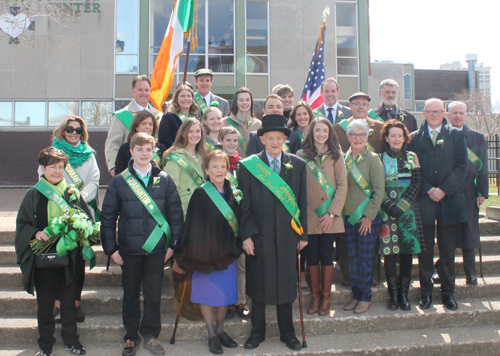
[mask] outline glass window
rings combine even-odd
[[[79,102],[75,101],[71,102],[70,100],[66,102],[49,102],[49,126],[57,126],[61,122],[63,118],[70,114],[72,115],[79,116]]]
[[[139,0],[121,0],[116,2],[116,42],[115,46],[116,60],[116,72],[138,72],[138,57],[139,15]]]
[[[211,55],[213,56],[209,56],[209,68],[214,72],[223,72],[227,73],[228,72],[233,73],[234,71],[234,57],[233,55],[229,56],[215,56]]]
[[[46,124],[46,102],[15,102],[15,126],[23,127],[24,126],[28,127],[33,126],[40,126],[44,127]]]
[[[115,109],[113,110],[117,111],[123,108],[129,104],[130,103],[129,99],[128,101],[115,101]]]
[[[337,49],[337,57],[357,57],[357,43],[356,4],[336,4],[336,13]]]
[[[218,0],[214,1],[209,1],[208,12],[209,21],[208,28],[208,39],[209,53],[224,54],[234,54],[234,9],[233,0]],[[200,26],[198,26],[198,36],[200,42]],[[198,16],[198,20],[200,20],[200,16]]]
[[[404,88],[405,100],[411,100],[412,98],[412,84],[411,77],[409,74],[405,74],[404,79]]]
[[[98,101],[82,101],[82,117],[89,126],[108,126],[111,119],[113,104],[112,102]]]
[[[247,73],[268,73],[268,57],[266,56],[247,56]]]
[[[0,102],[0,126],[11,126],[12,124],[12,102]]]
[[[197,8],[197,12],[195,12],[194,22],[197,18],[196,34],[198,39],[198,45],[194,47],[194,51],[191,51],[192,47],[190,50],[190,55],[192,53],[205,54],[206,52],[205,48],[206,44],[206,35],[205,37],[206,29],[205,13],[206,11],[205,0],[196,0]],[[187,50],[187,42],[188,38],[187,35],[184,39],[184,52],[188,51]],[[217,25],[223,27],[221,22],[214,25]]]
[[[337,58],[337,73],[340,75],[357,75],[358,71],[357,58]]]
[[[268,1],[251,0],[247,0],[246,13],[246,36],[247,40],[246,47],[247,54],[268,54]]]
[[[190,54],[189,56],[188,67],[187,71],[190,72],[194,72],[199,69],[206,68],[205,61],[205,55],[198,55]],[[177,72],[182,76],[184,72],[185,62],[185,60],[186,56],[182,56],[179,61]]]
[[[423,112],[423,111],[425,107],[425,103],[417,103],[416,106],[416,111],[419,112]]]

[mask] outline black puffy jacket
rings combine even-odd
[[[104,252],[109,256],[118,250],[120,254],[137,255],[145,255],[149,254],[142,247],[151,233],[157,225],[156,221],[146,209],[120,174],[114,177],[110,182],[103,201],[101,219],[101,239]],[[171,231],[171,248],[175,248],[183,230],[183,212],[180,198],[175,184],[169,175],[162,170],[152,161],[152,173],[147,187],[145,187],[142,180],[137,176],[133,166],[133,160],[131,160],[128,169],[133,174],[155,202],[169,224]],[[166,236],[164,234],[152,252],[153,254],[165,251]],[[160,183],[153,186],[154,177],[160,177]],[[116,222],[118,218],[118,243],[116,239]]]

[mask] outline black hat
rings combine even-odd
[[[353,93],[349,98],[349,102],[351,102],[355,99],[358,98],[362,98],[366,99],[370,102],[371,101],[371,97],[367,94],[363,92]]]
[[[264,115],[262,118],[262,128],[258,129],[257,134],[258,137],[263,136],[266,132],[275,131],[279,131],[284,133],[288,138],[291,133],[290,129],[285,127],[283,123],[286,123],[286,119],[283,115],[275,114],[271,114],[269,115]]]

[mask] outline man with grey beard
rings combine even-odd
[[[395,119],[402,121],[409,131],[410,133],[418,129],[415,117],[405,109],[401,108],[396,104],[398,95],[399,87],[398,83],[392,79],[384,79],[379,85],[379,95],[382,100],[381,104],[374,110],[369,110],[368,115],[373,119],[387,121]]]

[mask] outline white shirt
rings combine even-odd
[[[150,176],[152,171],[152,166],[150,163],[149,168],[146,172],[144,172],[140,171],[135,165],[133,166],[135,171],[136,171],[137,175],[143,178],[146,176]]]
[[[334,119],[336,117],[336,113],[338,109],[338,102],[336,102],[331,108],[333,109],[332,111],[332,115]],[[324,108],[324,111],[327,117],[328,117],[329,113],[328,109],[329,107],[325,104],[323,104]]]
[[[433,135],[431,131],[434,130],[437,132],[436,138],[438,136],[441,130],[442,126],[442,123],[440,126],[434,129],[431,129],[428,125],[428,132],[432,140],[433,136]]]
[[[209,92],[205,97],[201,97],[204,99],[207,106],[208,107],[210,107],[211,101],[211,92]]]
[[[141,111],[145,110],[150,111],[149,109],[149,105],[148,105],[145,107],[143,107],[140,105],[134,100],[135,105],[139,108],[139,111]]]
[[[278,163],[278,167],[281,171],[281,154],[276,158],[275,158],[272,156],[266,151],[266,153],[270,168],[274,170],[274,168],[273,163],[272,163],[274,159],[276,159]]]

